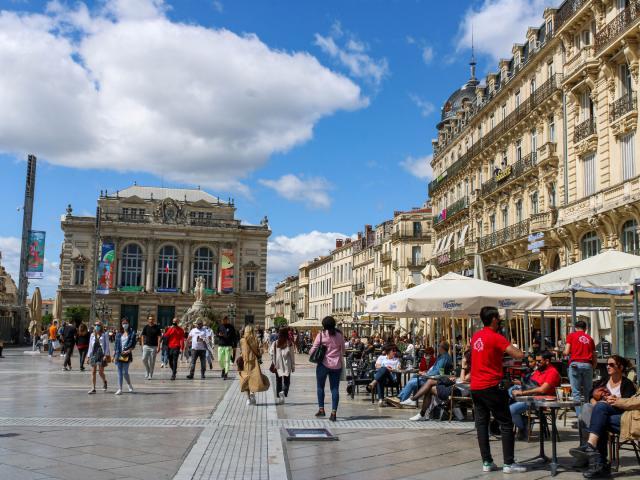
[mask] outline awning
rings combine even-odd
[[[464,226],[461,232],[459,239],[458,238],[457,248],[460,248],[464,246],[465,242],[466,233],[468,229],[469,225],[468,224]]]
[[[319,328],[322,326],[321,321],[320,319],[310,318],[306,319],[299,320],[288,325],[289,327],[302,328]]]
[[[444,238],[439,238],[436,243],[436,245],[433,251],[433,255],[437,255],[439,252],[439,250],[443,242]]]
[[[450,248],[454,233],[451,233],[447,238],[443,248],[442,251],[444,253],[448,252]]]

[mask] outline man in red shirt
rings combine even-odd
[[[593,371],[597,364],[597,355],[594,342],[591,336],[586,333],[586,322],[582,320],[578,320],[575,324],[575,331],[567,336],[564,356],[570,356],[569,362],[568,375],[572,390],[572,398],[579,399],[584,402],[591,391],[593,380]],[[580,415],[581,407],[577,406],[575,409],[578,416]]]
[[[171,380],[175,380],[177,371],[178,361],[181,352],[183,351],[184,347],[185,332],[178,324],[177,318],[174,318],[172,322],[172,326],[168,328],[164,335],[167,340],[169,364],[172,371],[172,375]]]
[[[475,334],[471,341],[471,377],[470,388],[475,410],[475,422],[480,450],[483,462],[483,472],[488,472],[499,469],[493,461],[491,453],[489,439],[489,426],[490,414],[496,419],[500,426],[504,462],[503,473],[525,473],[527,468],[514,462],[514,442],[513,425],[509,408],[509,397],[506,390],[501,389],[499,385],[503,377],[503,356],[505,352],[515,359],[522,359],[524,355],[519,349],[515,347],[500,333],[501,323],[498,310],[494,307],[482,307],[480,315],[484,328]]]
[[[539,395],[555,395],[555,389],[560,386],[561,381],[561,377],[558,371],[551,363],[553,356],[552,352],[544,351],[537,360],[538,366],[537,370],[531,375],[530,381],[538,385],[536,387],[527,389],[513,390],[512,395],[516,401],[518,396]],[[523,419],[522,415],[528,408],[528,403],[517,401],[510,406],[510,410],[513,422],[518,429],[518,440],[524,440],[527,434],[526,425]]]

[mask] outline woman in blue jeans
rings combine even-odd
[[[135,347],[136,341],[136,332],[129,324],[128,319],[124,318],[121,321],[121,327],[115,338],[114,353],[114,360],[116,364],[118,372],[118,389],[114,395],[122,395],[123,376],[127,383],[129,392],[132,393],[133,389],[129,374],[129,366],[133,359],[132,351]]]
[[[332,400],[332,411],[329,419],[336,422],[336,416],[339,400],[339,384],[343,367],[343,358],[345,350],[345,342],[342,332],[336,328],[336,322],[333,317],[327,316],[322,321],[323,331],[317,335],[310,351],[311,355],[322,343],[326,348],[326,352],[322,361],[317,364],[316,371],[318,405],[319,409],[315,417],[326,417],[324,405],[325,389],[327,377],[329,377],[329,381]]]

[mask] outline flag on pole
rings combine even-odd
[[[168,261],[165,266],[165,273],[169,273],[170,269]]]

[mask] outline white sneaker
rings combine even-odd
[[[165,368],[165,366],[163,362],[161,365],[161,368]]]
[[[427,416],[426,415],[424,416],[419,413],[408,419],[411,421],[427,421],[429,420]]]
[[[121,389],[118,389],[115,393],[115,395],[121,395],[122,393]]]
[[[285,397],[284,392],[280,392],[279,395],[279,400],[280,404],[284,404],[285,402]]]
[[[510,465],[505,464],[502,470],[504,474],[519,473],[524,473],[528,470],[525,466],[515,463],[514,463]]]
[[[149,375],[150,374],[146,373],[144,378],[147,379],[149,379]]]
[[[497,465],[493,462],[483,462],[483,472],[488,473],[488,472],[497,471],[498,469]]]
[[[386,407],[386,401],[384,399],[380,399],[378,402],[378,406],[381,407]]]
[[[407,406],[416,407],[417,405],[417,401],[413,400],[410,398],[400,402],[400,405]]]
[[[459,407],[455,407],[452,412],[456,420],[460,421],[464,420],[465,417],[464,416],[461,409]]]
[[[133,393],[134,390],[133,389],[132,385],[128,385],[128,391],[129,393]]]
[[[252,405],[256,405],[257,403],[255,394],[251,394],[250,399]]]
[[[246,402],[247,407],[248,406],[252,404],[251,400],[249,397]]]
[[[94,388],[92,389],[86,393],[90,394],[96,394],[96,389]]]

